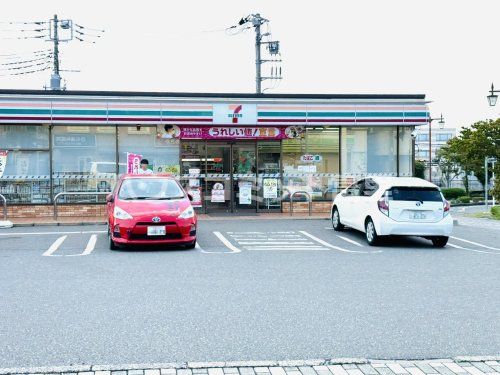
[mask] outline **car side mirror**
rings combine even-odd
[[[114,198],[113,194],[108,194],[106,197],[106,202],[108,203],[112,203],[114,202]]]
[[[187,195],[189,200],[192,201],[193,201],[193,196],[192,195],[188,193]]]

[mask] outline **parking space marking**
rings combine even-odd
[[[217,231],[213,231],[214,235],[219,238],[220,241],[231,251],[225,253],[239,253],[242,251],[236,247],[224,236],[219,232]]]
[[[472,249],[463,247],[455,244],[449,243],[446,245],[457,249],[474,252],[487,254],[500,255],[500,253],[495,252],[491,252],[480,250]]]
[[[474,245],[492,250],[500,251],[500,248],[490,247],[492,246],[484,245],[479,243],[464,239],[452,236],[449,237],[451,238],[457,240]]]
[[[352,253],[363,253],[367,254],[374,253],[378,253],[382,252],[381,250],[368,252],[369,251],[357,251],[345,249],[331,244],[327,242],[320,239],[320,238],[316,237],[305,231],[298,231],[301,233],[319,243],[323,245],[324,246],[343,252]]]
[[[269,232],[227,232],[230,238],[238,244],[242,249],[250,251],[322,251],[330,251],[330,249],[317,243],[295,231],[271,231]]]
[[[43,256],[52,256],[53,253],[58,250],[58,249],[62,243],[66,240],[67,236],[67,234],[56,239],[51,245],[42,255]]]
[[[97,240],[97,236],[96,234],[92,234],[88,242],[84,251],[81,255],[83,256],[88,255],[94,250]]]
[[[364,247],[364,246],[356,241],[353,240],[343,236],[337,235],[335,235],[339,238],[345,241],[355,245],[359,247]]]

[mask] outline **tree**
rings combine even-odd
[[[464,184],[467,194],[469,194],[468,177],[471,172],[477,177],[479,181],[484,185],[484,176],[485,178],[484,163],[485,157],[495,157],[500,158],[500,119],[495,120],[489,120],[476,122],[470,128],[462,128],[460,134],[456,137],[449,140],[446,145],[441,148],[441,154],[449,163],[453,163],[459,166],[464,173]],[[491,168],[488,173],[491,175]]]
[[[449,188],[452,180],[460,175],[461,171],[460,165],[455,161],[452,160],[452,156],[447,153],[451,150],[445,147],[439,150],[436,157],[436,161],[446,182],[446,187]]]
[[[424,175],[426,167],[426,163],[424,161],[420,160],[415,160],[415,177],[421,178],[424,179],[425,177]]]

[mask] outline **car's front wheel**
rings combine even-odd
[[[196,240],[194,241],[193,242],[186,245],[185,244],[186,249],[194,249],[196,246]]]
[[[334,208],[333,211],[331,221],[332,219],[332,226],[335,231],[341,231],[344,229],[344,225],[341,223],[340,218],[339,212],[337,208]]]
[[[434,247],[438,247],[441,248],[445,246],[447,244],[449,237],[443,236],[435,236],[437,237],[432,237],[431,240],[433,244]]]
[[[112,250],[117,250],[118,248],[114,241],[113,241],[110,230],[108,227],[108,241],[109,249]]]
[[[365,226],[365,234],[367,243],[371,246],[372,246],[376,245],[379,241],[379,237],[376,231],[375,226],[371,218],[370,218],[366,221]]]

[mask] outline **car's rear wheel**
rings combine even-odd
[[[376,231],[375,226],[371,218],[368,218],[365,224],[365,234],[367,243],[371,246],[372,246],[376,245],[379,241],[379,237]]]
[[[431,240],[433,244],[434,247],[438,247],[441,248],[445,246],[447,244],[449,237],[443,236],[435,236],[437,237],[432,237]]]
[[[340,218],[339,212],[337,208],[334,208],[331,219],[332,221],[332,226],[335,231],[341,231],[344,229],[344,225],[341,223]]]
[[[185,244],[186,249],[194,249],[196,246],[196,240],[194,241],[193,242],[186,245]]]

